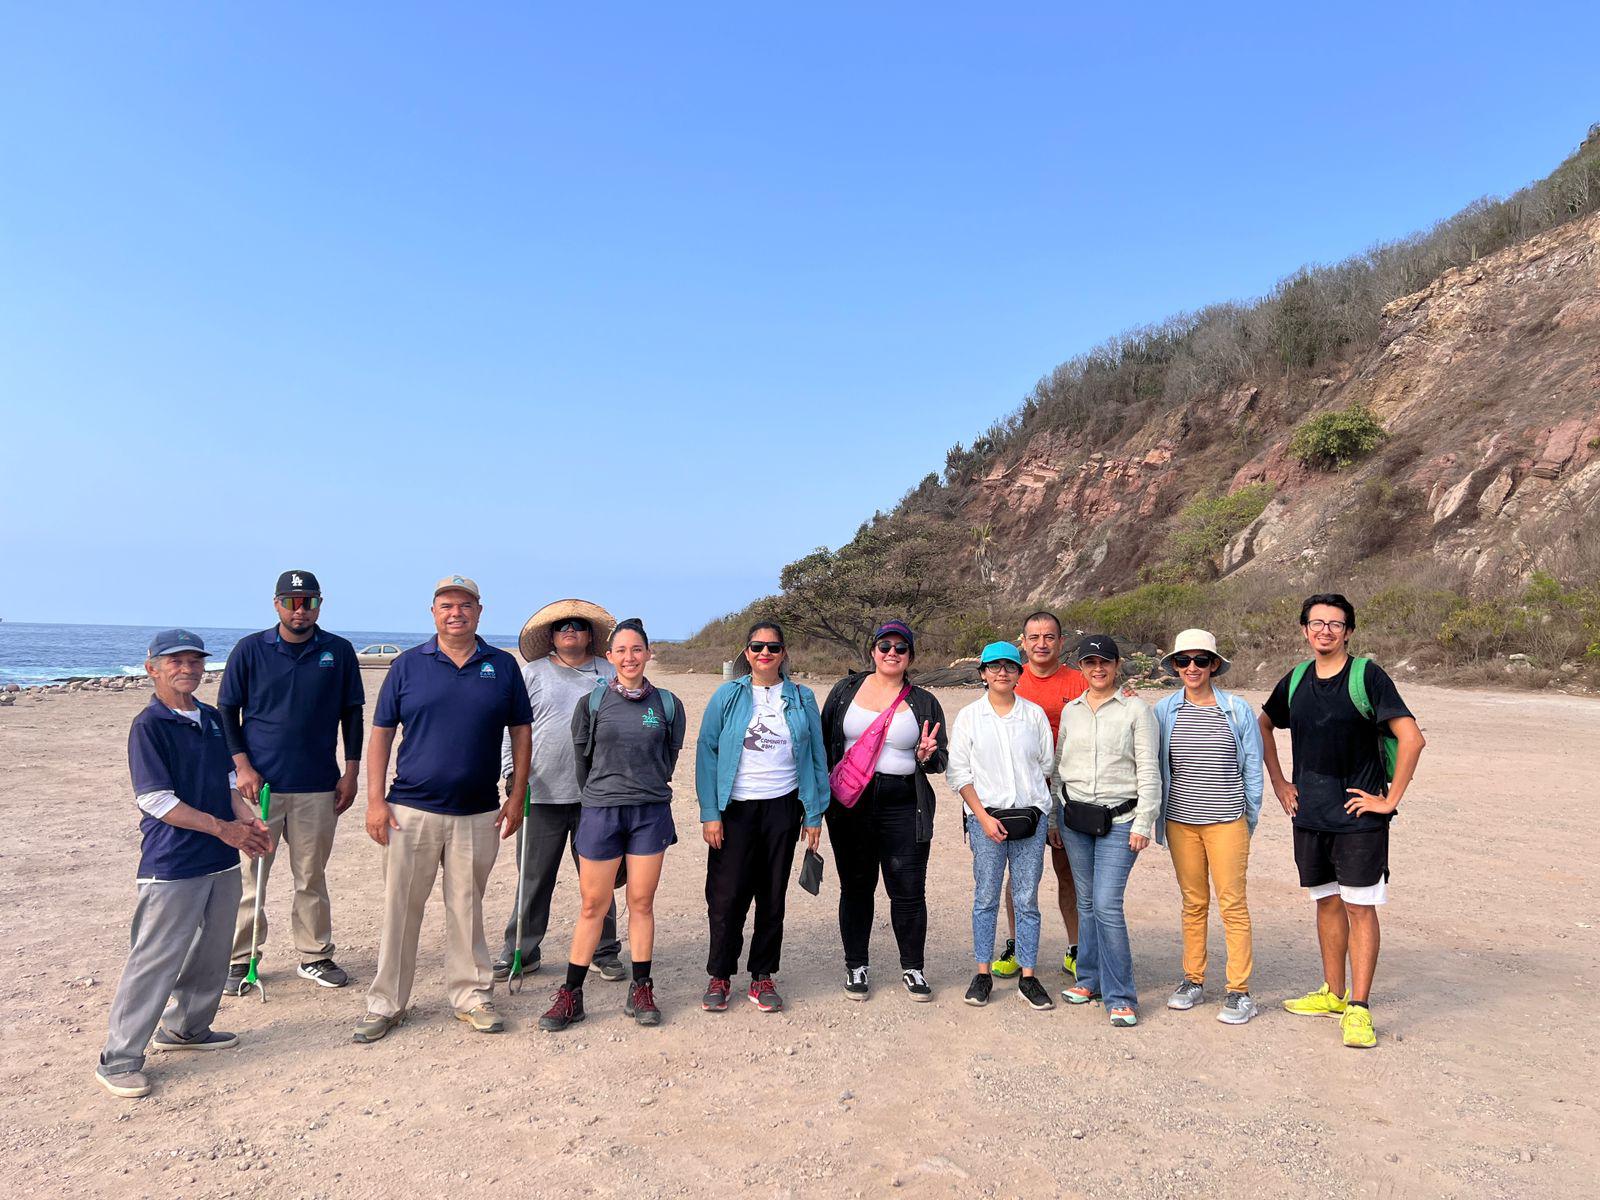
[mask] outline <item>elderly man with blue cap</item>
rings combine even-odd
[[[992,969],[1000,895],[1009,868],[1016,925],[1015,956],[1021,972],[1017,994],[1034,1010],[1048,1010],[1055,1004],[1035,975],[1041,922],[1037,894],[1043,867],[1048,811],[1052,802],[1047,781],[1054,755],[1049,719],[1043,707],[1015,693],[1024,664],[1020,650],[1010,642],[992,642],[981,651],[979,673],[986,693],[957,713],[951,732],[947,780],[966,803],[965,832],[974,858],[973,947],[977,970],[964,997],[971,1006],[987,1005],[993,988]]]
[[[238,1036],[211,1028],[220,1003],[241,889],[240,852],[257,859],[270,850],[270,833],[238,791],[218,711],[194,698],[205,672],[206,650],[202,639],[185,629],[158,632],[149,644],[145,668],[156,689],[150,704],[135,718],[129,734],[129,768],[141,819],[142,845],[130,951],[111,1008],[108,1038],[96,1069],[97,1082],[114,1097],[137,1098],[152,1090],[143,1070],[147,1043],[162,1051],[227,1049],[238,1044]]]

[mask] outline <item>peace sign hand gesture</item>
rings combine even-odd
[[[926,763],[937,750],[937,736],[941,727],[940,723],[934,723],[930,732],[929,724],[925,721],[922,726],[921,734],[915,752],[915,757],[919,763]]]

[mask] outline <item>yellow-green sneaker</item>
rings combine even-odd
[[[1063,957],[1063,972],[1069,974],[1075,979],[1077,978],[1077,960],[1075,955],[1077,947],[1074,944]]]
[[[1341,1026],[1344,1046],[1352,1048],[1372,1048],[1376,1046],[1377,1040],[1370,1012],[1366,1007],[1349,1004],[1341,1019]]]
[[[1009,979],[1019,974],[1020,967],[1015,957],[1015,939],[1007,939],[1002,954],[990,964],[992,974],[997,977]]]
[[[1347,1010],[1349,995],[1348,990],[1342,998],[1332,993],[1325,983],[1316,990],[1302,997],[1283,1001],[1284,1010],[1296,1015],[1327,1017],[1336,1018],[1344,1014]]]

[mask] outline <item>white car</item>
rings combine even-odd
[[[401,652],[401,647],[387,643],[369,645],[358,650],[358,664],[363,667],[387,667]]]

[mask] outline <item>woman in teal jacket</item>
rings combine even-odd
[[[706,888],[710,934],[707,989],[702,1001],[705,1011],[725,1012],[743,944],[743,924],[753,901],[756,912],[748,964],[751,977],[747,998],[764,1012],[780,1011],[784,1005],[771,976],[778,971],[787,888],[797,842],[802,836],[814,851],[830,792],[819,713],[813,691],[790,681],[785,670],[787,655],[782,628],[771,620],[751,626],[743,653],[751,674],[721,686],[712,696],[701,723],[696,752],[696,783],[708,856]]]

